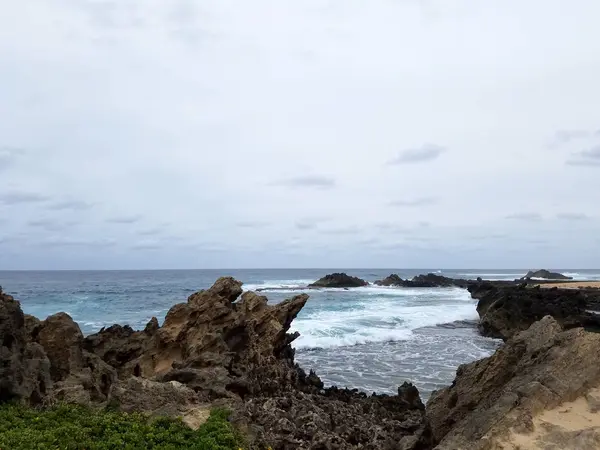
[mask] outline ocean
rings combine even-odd
[[[476,303],[465,290],[454,288],[417,289],[368,286],[346,290],[340,289],[309,290],[310,299],[291,326],[302,335],[294,342],[297,362],[305,369],[314,369],[327,385],[355,388],[368,392],[392,393],[405,381],[411,381],[418,387],[423,398],[427,399],[432,391],[451,384],[458,366],[493,354],[500,341],[479,336],[476,329]],[[397,272],[403,279],[430,272],[456,278],[513,279],[523,276],[528,270],[454,270],[422,269],[408,270],[386,269],[265,269],[259,270],[67,271],[0,271],[0,286],[20,301],[24,312],[42,319],[56,312],[64,311],[71,315],[86,335],[116,323],[142,328],[155,315],[161,322],[171,305],[185,301],[192,292],[210,287],[219,276],[229,275],[243,281],[245,290],[261,288],[272,304],[299,293],[296,289],[314,281],[328,273],[343,271],[371,282]],[[600,280],[600,270],[563,270],[577,279]]]

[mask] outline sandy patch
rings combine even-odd
[[[497,448],[508,450],[600,450],[600,388],[594,388],[586,395],[572,402],[565,403],[554,409],[545,411],[533,418],[533,429],[530,433],[512,430],[510,434],[499,442]]]
[[[576,281],[574,282],[565,282],[547,283],[539,285],[543,288],[551,288],[555,287],[569,289],[592,288],[600,288],[600,281]]]

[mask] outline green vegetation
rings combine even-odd
[[[207,422],[196,431],[190,429],[178,420],[163,418],[153,419],[141,414],[127,414],[108,410],[96,411],[72,405],[63,405],[43,410],[39,410],[13,405],[0,406],[0,449],[21,450],[49,449],[56,450],[103,450],[114,449],[139,450],[154,449],[169,450],[174,449],[209,450],[237,450],[242,447],[241,439],[227,419],[230,412],[221,409],[213,410]]]

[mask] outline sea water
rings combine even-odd
[[[479,336],[476,327],[476,303],[465,290],[454,288],[398,288],[369,286],[360,288],[308,290],[309,300],[292,325],[292,331],[298,331],[300,336],[294,343],[297,361],[305,370],[314,369],[327,385],[356,388],[369,392],[392,393],[406,380],[416,384],[425,400],[434,390],[451,384],[458,366],[492,354],[499,345],[499,341]],[[405,279],[421,273],[434,272],[445,276],[459,278],[514,279],[524,275],[526,270],[481,271],[469,270],[456,271],[433,269],[407,270],[305,269],[297,270],[278,269],[270,270],[109,271],[0,272],[0,285],[21,302],[24,311],[42,319],[61,310],[70,314],[86,335],[116,323],[127,324],[140,330],[154,315],[160,322],[173,304],[185,301],[192,292],[210,287],[219,276],[229,275],[243,281],[245,290],[262,289],[271,304],[300,293],[299,289],[328,273],[343,271],[371,282],[396,272]],[[581,279],[600,279],[600,271],[570,271],[566,273]]]

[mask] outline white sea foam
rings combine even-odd
[[[271,289],[280,291],[284,289],[292,289],[305,287],[316,280],[310,279],[297,279],[295,280],[270,280],[263,283],[247,284],[243,284],[243,289],[247,291],[254,291],[258,289],[267,290]]]
[[[334,300],[325,300],[319,305],[308,306],[293,323],[292,330],[300,332],[300,336],[295,342],[295,348],[324,348],[348,346],[373,342],[381,342],[411,339],[415,329],[446,323],[477,318],[474,302],[466,291],[455,289],[412,289],[362,288],[366,295],[370,290],[373,296],[361,296],[360,300],[350,300],[342,304]],[[448,300],[445,304],[440,301],[440,296]],[[326,302],[337,302],[335,306]],[[384,296],[392,292],[394,296]]]

